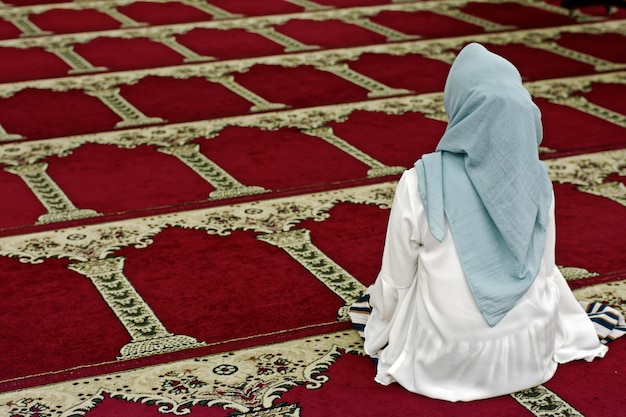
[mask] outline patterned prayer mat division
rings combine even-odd
[[[623,310],[626,297],[626,228],[626,12],[590,7],[571,14],[553,1],[475,0],[398,1],[384,0],[113,0],[69,1],[4,0],[0,2],[0,246],[0,415],[27,417],[132,415],[253,416],[394,415],[607,416],[626,409],[621,361],[626,345],[622,339],[613,342],[605,360],[564,365],[545,386],[485,401],[457,404],[437,401],[373,383],[374,369],[348,319],[347,308],[376,277],[396,179],[422,154],[433,150],[446,125],[441,92],[455,53],[468,42],[477,41],[514,62],[543,114],[545,138],[539,151],[548,166],[557,199],[557,262],[580,300],[601,301]]]

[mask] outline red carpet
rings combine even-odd
[[[0,7],[0,188],[4,197],[0,202],[0,416],[154,416],[164,414],[277,416],[412,415],[429,416],[618,415],[624,409],[623,340],[614,341],[605,360],[564,365],[547,385],[512,395],[468,404],[444,403],[373,383],[373,363],[362,355],[361,342],[347,320],[345,309],[374,279],[379,266],[389,206],[399,173],[435,147],[445,127],[441,93],[453,55],[467,42],[478,41],[516,63],[543,114],[545,137],[541,150],[555,184],[558,230],[557,261],[579,299],[606,302],[624,310],[626,295],[626,242],[623,221],[626,211],[626,10],[605,17],[603,7],[587,7],[571,16],[554,1],[492,1],[290,0],[68,1],[3,0]]]

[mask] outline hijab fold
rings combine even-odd
[[[430,232],[439,242],[445,238],[445,218],[447,218],[467,280],[481,311],[490,326],[495,326],[527,291],[539,271],[543,255],[548,214],[552,199],[552,187],[545,164],[538,159],[538,146],[542,138],[541,114],[523,85],[519,72],[509,61],[489,51],[480,44],[472,43],[463,48],[452,65],[444,90],[444,104],[450,121],[434,153],[424,155],[415,164],[419,180],[419,194],[425,208]]]

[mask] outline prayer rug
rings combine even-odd
[[[515,0],[177,0],[75,0],[2,0],[0,4],[0,199],[0,415],[30,417],[188,414],[198,416],[455,415],[608,416],[626,409],[622,358],[626,351],[625,337],[610,343],[606,358],[589,363],[566,363],[546,385],[503,397],[469,403],[448,403],[410,394],[398,386],[383,387],[373,382],[374,368],[348,318],[348,307],[373,282],[378,272],[388,214],[397,178],[422,154],[433,150],[446,126],[441,94],[447,73],[457,51],[469,42],[480,42],[516,64],[543,115],[545,138],[540,149],[554,183],[557,205],[557,262],[579,300],[607,303],[624,312],[626,293],[625,231],[626,197],[626,10],[604,16],[602,8],[588,7],[571,14],[555,1]]]

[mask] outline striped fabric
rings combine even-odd
[[[586,312],[593,323],[601,343],[607,343],[616,339],[626,334],[626,322],[621,312],[610,306],[597,302],[591,302],[579,301],[581,305]]]
[[[578,301],[586,312],[593,324],[600,341],[605,344],[618,338],[626,334],[626,320],[620,311],[608,305],[597,302]],[[370,297],[369,294],[365,294],[350,306],[349,315],[353,326],[364,340],[364,329],[372,309],[369,302]]]
[[[354,327],[358,332],[360,336],[364,339],[364,329],[366,325],[370,315],[372,308],[369,303],[370,298],[369,294],[365,294],[355,301],[351,306],[349,310],[349,315],[351,320]]]

